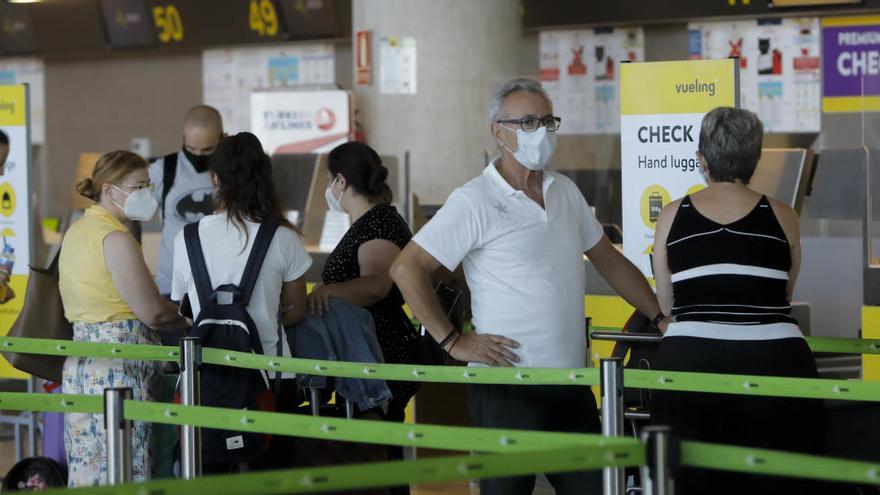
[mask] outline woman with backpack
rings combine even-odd
[[[158,205],[152,194],[146,161],[136,154],[126,151],[113,151],[99,158],[91,177],[77,184],[78,193],[96,202],[67,231],[61,249],[59,261],[59,286],[66,318],[73,323],[74,341],[155,345],[160,344],[156,332],[184,329],[186,323],[175,305],[161,297],[143,257],[141,248],[123,222],[151,220]],[[64,362],[62,390],[69,394],[103,394],[104,388],[131,387],[134,400],[153,401],[160,375],[160,364],[155,362],[71,357]],[[98,486],[106,483],[106,466],[103,450],[105,432],[102,415],[73,413],[66,415],[64,436],[69,470],[69,486]],[[133,480],[141,481],[149,478],[151,466],[150,449],[151,424],[135,421],[132,427],[132,452]]]
[[[396,364],[413,363],[417,333],[402,308],[404,300],[389,274],[390,266],[405,245],[410,241],[412,234],[405,221],[391,204],[392,194],[386,182],[388,171],[375,151],[367,145],[359,142],[349,142],[336,147],[328,154],[328,167],[332,182],[326,190],[326,199],[331,210],[350,214],[352,225],[327,260],[322,276],[323,284],[316,286],[309,296],[309,309],[314,314],[324,313],[329,297],[336,297],[366,309],[372,314],[380,346],[386,362]],[[385,420],[400,422],[404,420],[405,407],[417,389],[417,383],[389,381],[388,385],[393,396],[385,416]],[[390,461],[402,458],[402,449],[391,447],[388,456]],[[392,493],[408,493],[408,489],[397,488]]]
[[[203,336],[203,345],[228,347],[222,342],[211,342],[220,332],[233,337],[236,325],[217,329],[230,319],[255,327],[258,339],[252,340],[253,351],[275,356],[291,357],[291,352],[281,327],[290,327],[302,320],[306,312],[306,286],[304,276],[312,262],[295,227],[284,216],[273,180],[271,162],[258,139],[251,133],[244,132],[221,140],[210,160],[211,179],[215,187],[215,213],[186,228],[175,240],[171,299],[178,301],[189,300],[195,325],[191,334]],[[255,462],[254,456],[246,456],[251,439],[259,447],[261,436],[227,436],[230,441],[244,446],[226,452],[228,443],[222,435],[218,440],[219,449],[208,449],[212,436],[203,431],[203,454],[206,470],[216,472],[236,469],[237,464]],[[296,410],[299,395],[293,374],[268,375],[275,398],[277,412],[292,412]],[[211,379],[231,382],[241,379],[246,370],[221,367],[214,374],[202,373],[202,403],[206,406],[206,395],[212,388],[223,387],[222,383],[211,383]],[[246,268],[250,257],[255,257],[254,266]],[[239,338],[249,338],[253,333],[244,331]],[[246,308],[246,314],[234,313]]]

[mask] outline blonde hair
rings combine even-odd
[[[135,171],[148,167],[148,163],[140,156],[132,152],[124,150],[107,152],[97,162],[90,178],[85,179],[77,184],[76,189],[79,194],[96,202],[100,202],[103,186],[107,184],[115,184],[119,182],[126,176]]]

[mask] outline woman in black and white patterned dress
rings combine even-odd
[[[349,142],[335,148],[328,154],[328,168],[332,182],[326,191],[328,205],[332,210],[349,213],[353,224],[328,258],[322,276],[323,284],[316,287],[309,296],[309,311],[320,314],[326,306],[328,297],[338,297],[368,310],[373,317],[379,343],[387,363],[401,364],[413,362],[417,334],[403,309],[404,300],[389,275],[390,266],[413,235],[405,221],[391,204],[391,190],[386,183],[388,171],[375,151],[363,143]],[[405,407],[417,390],[417,383],[388,381],[393,397],[385,416],[385,420],[403,422]],[[402,449],[391,447],[388,454],[391,460],[402,458]],[[392,493],[408,493],[408,489],[399,488]]]
[[[761,154],[763,125],[753,112],[730,108],[717,108],[705,116],[701,129],[698,155],[708,187],[665,206],[657,222],[654,253],[654,264],[658,299],[665,314],[674,316],[659,346],[654,364],[657,369],[695,372],[817,378],[816,363],[791,311],[790,299],[800,265],[798,216],[789,206],[753,191],[748,186]],[[671,425],[683,439],[821,454],[823,404],[815,400],[681,392],[654,392],[651,401],[652,419],[659,424]],[[690,469],[676,480],[677,493],[807,493],[817,486],[814,482],[802,484],[795,480]]]

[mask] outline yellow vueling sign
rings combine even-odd
[[[704,113],[709,109],[719,106],[738,106],[739,92],[735,58],[718,60],[678,61],[643,63],[621,63],[620,75],[621,79],[621,115],[674,114]]]
[[[737,107],[739,103],[738,62],[734,59],[717,60],[692,60],[668,62],[621,63],[621,136],[622,213],[624,254],[651,280],[652,274],[651,261],[656,223],[662,208],[671,201],[680,198],[704,184],[696,154],[702,120],[706,113],[717,107]]]
[[[16,85],[14,86],[0,86],[0,126],[24,126],[26,121],[26,88],[22,85]]]

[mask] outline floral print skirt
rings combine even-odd
[[[152,401],[161,378],[161,364],[156,362],[108,359],[68,357],[63,368],[63,391],[68,394],[103,395],[104,389],[124,387],[132,388],[134,400]],[[105,485],[107,476],[105,428],[102,415],[72,413],[66,415],[64,436],[69,472],[69,487]],[[156,333],[136,319],[110,322],[92,323],[74,322],[74,341],[88,342],[158,345],[159,339]],[[143,422],[132,422],[132,464],[134,481],[143,481],[149,478],[151,466],[150,445],[151,425]]]

